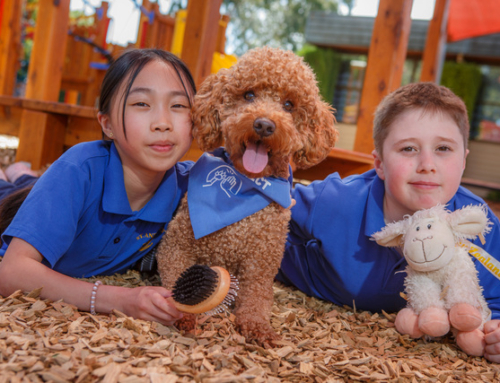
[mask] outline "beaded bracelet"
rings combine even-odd
[[[97,314],[95,310],[95,305],[97,290],[100,285],[102,285],[102,282],[99,280],[97,280],[94,284],[91,294],[90,305],[90,312],[92,315],[96,315]]]

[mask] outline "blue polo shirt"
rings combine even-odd
[[[121,160],[113,143],[102,141],[96,141],[75,145],[54,162],[37,182],[2,237],[8,245],[13,237],[21,238],[36,248],[44,258],[43,263],[60,273],[74,277],[86,277],[124,272],[158,243],[179,202],[187,187],[187,174],[193,162],[179,163],[166,173],[155,194],[147,204],[139,211],[132,211],[125,190]]]
[[[346,305],[360,309],[374,311],[397,311],[406,306],[406,302],[399,294],[404,291],[405,268],[407,264],[396,248],[388,248],[377,245],[370,237],[385,226],[383,212],[384,184],[373,169],[363,174],[352,176],[341,179],[337,173],[330,175],[323,181],[316,181],[308,186],[296,185],[293,194],[296,204],[292,209],[292,219],[285,253],[277,279],[288,284],[292,284],[309,295],[333,302],[338,305]],[[479,262],[472,257],[478,272],[483,292],[495,319],[500,319],[500,281]],[[489,209],[489,218],[494,224],[491,232],[485,238],[487,244],[483,247],[477,239],[474,244],[483,248],[495,258],[500,259],[500,222]],[[453,211],[467,205],[485,204],[483,200],[461,186],[456,194],[448,203],[448,208]]]

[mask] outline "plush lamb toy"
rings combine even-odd
[[[402,246],[403,254],[408,264],[405,282],[408,304],[396,317],[395,326],[400,333],[416,338],[426,335],[433,337],[444,336],[453,326],[458,346],[469,355],[482,356],[484,351],[484,340],[483,325],[491,316],[478,281],[477,272],[465,245],[461,241],[474,239],[479,235],[481,239],[490,229],[491,223],[488,219],[485,206],[468,206],[450,213],[442,204],[429,209],[418,211],[412,216],[406,216],[403,220],[389,224],[372,236],[378,244],[387,247]]]

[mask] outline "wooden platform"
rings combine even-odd
[[[19,145],[15,161],[26,161],[32,163],[32,168],[36,170],[53,162],[69,147],[81,142],[97,140],[102,137],[101,129],[97,121],[95,108],[60,103],[26,99],[7,96],[0,96],[0,133],[19,137]],[[21,129],[21,121],[26,128]]]
[[[323,162],[306,170],[294,169],[294,177],[298,179],[311,181],[323,179],[332,173],[337,172],[343,177],[354,174],[359,174],[364,172],[373,168],[373,159],[372,155],[353,151],[357,127],[353,124],[338,123],[336,126],[339,132],[339,138],[333,150]]]
[[[34,100],[5,96],[0,96],[0,134],[19,137],[19,146],[17,152],[16,160],[30,162],[35,170],[39,169],[53,162],[69,147],[81,142],[102,139],[101,130],[96,118],[97,111],[93,108],[60,103]],[[294,168],[294,176],[300,179],[312,181],[322,179],[332,173],[337,172],[343,177],[353,174],[363,173],[373,167],[373,155],[353,151],[356,132],[356,125],[338,124],[340,136],[336,146],[323,162],[309,169],[303,170]],[[462,183],[483,197],[488,190],[500,190],[500,184],[497,180],[481,177],[480,170],[485,168],[484,162],[478,158],[490,152],[495,153],[498,148],[498,144],[482,144],[475,142],[471,142],[471,152],[468,158],[468,164]],[[191,148],[182,160],[196,160],[201,156],[202,152],[194,142]],[[23,131],[19,128],[23,117],[30,128]],[[489,168],[485,169],[490,177],[498,172]],[[485,145],[494,147],[489,151],[484,149]]]
[[[337,172],[343,177],[354,174],[359,174],[367,171],[373,168],[373,156],[366,154],[352,151],[340,148],[334,148],[325,160],[319,164],[308,169],[303,170],[299,169],[294,170],[294,177],[299,179],[312,180],[321,180],[325,178],[330,174]]]
[[[30,162],[35,170],[53,162],[69,147],[81,142],[101,139],[101,130],[96,118],[97,111],[93,108],[53,102],[26,99],[7,96],[0,96],[0,134],[19,136],[19,145],[15,161],[25,161]],[[337,146],[322,163],[306,170],[295,170],[294,175],[299,178],[309,180],[323,179],[328,175],[334,172],[338,172],[343,176],[364,172],[373,166],[373,159],[371,155],[355,152],[351,150],[354,140],[355,126],[339,124],[340,138]],[[195,161],[201,156],[202,152],[194,142],[191,148],[182,159]],[[29,129],[20,129],[22,118],[26,120]]]

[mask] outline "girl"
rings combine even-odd
[[[172,54],[160,50],[149,49],[128,51],[111,64],[103,81],[99,103],[98,121],[107,140],[83,143],[72,147],[53,163],[37,182],[2,237],[8,246],[0,265],[0,295],[7,296],[17,290],[29,291],[42,286],[42,297],[55,301],[61,299],[83,310],[106,313],[116,309],[132,317],[160,322],[169,325],[182,316],[166,299],[172,293],[161,287],[143,287],[129,288],[88,283],[74,278],[120,273],[130,268],[159,242],[164,227],[170,220],[187,185],[187,172],[193,163],[177,163],[190,147],[192,141],[190,107],[195,91],[195,85],[187,67]]]

